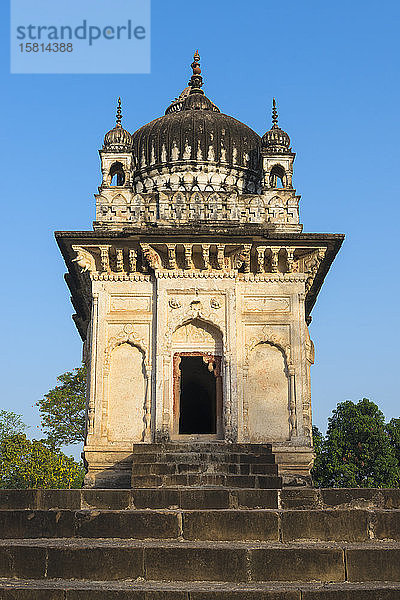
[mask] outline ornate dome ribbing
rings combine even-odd
[[[166,110],[165,115],[146,124],[133,134],[133,148],[137,170],[142,174],[138,177],[144,179],[150,175],[150,171],[166,172],[203,171],[209,173],[213,171],[227,175],[233,170],[243,179],[251,183],[253,191],[261,179],[261,137],[247,126],[230,116],[221,113],[218,107],[206,96],[201,88],[202,80],[197,51],[192,64],[193,74],[188,86],[178,98],[174,100]],[[161,189],[158,177],[156,189]],[[230,185],[236,184],[230,179]]]
[[[116,124],[113,129],[106,133],[104,140],[103,149],[110,151],[123,151],[121,152],[131,151],[133,142],[132,135],[122,127],[121,123],[122,119],[121,104],[121,98],[118,98],[117,112],[116,117]]]
[[[273,102],[272,119],[273,125],[271,129],[265,133],[262,139],[262,146],[270,153],[287,153],[291,152],[290,143],[290,138],[288,134],[278,126],[278,115],[275,98],[274,97]]]

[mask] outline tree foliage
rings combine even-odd
[[[85,403],[86,373],[85,367],[81,367],[60,375],[57,379],[58,385],[47,393],[37,404],[41,417],[41,421],[42,427],[47,436],[49,443],[54,447],[82,442],[84,438],[85,416],[84,417]]]
[[[388,433],[391,444],[395,451],[396,457],[400,465],[400,418],[392,418],[386,426],[387,433]]]
[[[397,418],[391,421],[392,425],[385,423],[385,417],[376,404],[365,398],[356,403],[346,401],[338,404],[328,421],[327,432],[325,438],[315,427],[313,431],[316,457],[313,475],[315,485],[322,487],[398,487],[400,483],[400,472],[398,456],[400,445],[400,430]]]
[[[0,410],[0,441],[6,437],[24,433],[27,428],[27,426],[23,423],[21,415],[19,415],[11,411],[4,410]]]
[[[43,441],[33,440],[28,440],[24,434],[15,434],[2,439],[0,443],[0,488],[6,489],[47,488],[65,489],[70,488],[80,488],[83,482],[84,472],[83,466],[75,462],[72,457],[68,457],[58,450],[48,447]]]

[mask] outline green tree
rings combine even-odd
[[[324,444],[324,437],[321,431],[314,425],[312,429],[314,451],[315,453],[315,459],[312,471],[312,476],[315,487],[323,487],[323,483],[325,475],[325,463],[323,450]]]
[[[395,448],[393,444],[385,423],[385,417],[376,404],[365,398],[356,403],[346,401],[338,404],[328,421],[328,428],[325,438],[317,436],[316,450],[317,456],[315,467],[313,473],[315,483],[322,487],[398,487],[400,483],[400,470]]]
[[[389,436],[391,444],[395,451],[397,459],[400,465],[400,418],[392,418],[386,425],[386,430]]]
[[[15,434],[2,439],[0,443],[0,489],[51,488],[61,489],[70,488],[78,488],[82,486],[84,470],[82,465],[75,462],[72,457],[68,457],[58,450],[48,447],[43,441],[33,440],[28,440],[24,434]]]
[[[72,372],[67,372],[61,375],[57,379],[58,385],[47,393],[37,404],[41,417],[41,424],[50,444],[54,447],[82,442],[84,438],[85,415],[84,417],[85,405],[86,371],[85,367],[75,368]]]
[[[4,410],[0,410],[0,442],[3,438],[22,433],[27,429],[27,426],[23,423],[21,415],[19,415],[11,411]]]

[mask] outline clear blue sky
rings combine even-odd
[[[343,232],[348,235],[319,296],[310,331],[316,346],[316,363],[312,370],[314,422],[324,430],[327,418],[338,401],[368,397],[377,402],[388,418],[399,415],[398,351],[399,329],[399,106],[399,2],[362,0],[327,2],[305,0],[234,2],[225,0],[196,2],[152,0],[152,66],[151,75],[9,75],[8,8],[2,3],[1,103],[2,241],[1,262],[2,312],[1,407],[21,413],[36,437],[39,420],[34,404],[56,381],[56,376],[80,364],[81,342],[71,319],[72,309],[63,276],[65,270],[52,231],[90,229],[94,214],[94,197],[100,178],[98,153],[105,132],[113,126],[116,96],[123,97],[124,125],[132,131],[163,113],[166,106],[187,85],[193,51],[199,47],[207,95],[225,112],[243,121],[262,135],[269,126],[271,97],[278,99],[281,126],[290,134],[296,157],[294,184],[301,196],[301,219],[307,232]]]

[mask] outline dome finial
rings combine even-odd
[[[118,100],[116,116],[116,126],[118,127],[122,127],[121,123],[122,119],[121,100],[120,96],[118,99]]]
[[[278,126],[278,112],[275,98],[273,98],[272,105],[272,126],[270,130],[265,133],[262,139],[262,143],[263,147],[268,153],[273,154],[291,153],[290,142],[290,136]]]
[[[273,99],[272,118],[273,128],[278,128],[278,112],[276,106],[276,101],[274,97]]]
[[[198,50],[196,50],[193,57],[193,62],[191,63],[191,67],[193,72],[191,78],[189,82],[189,86],[193,89],[200,89],[203,84],[203,80],[201,75],[200,60],[200,56]]]

